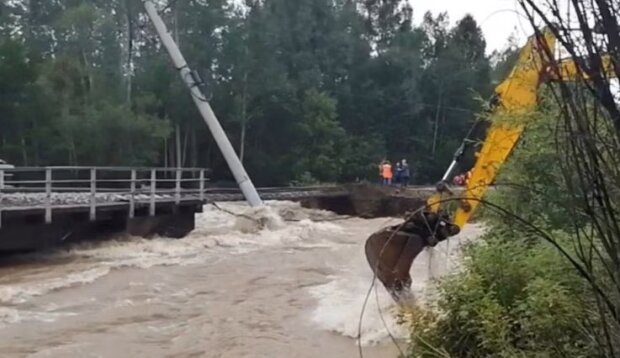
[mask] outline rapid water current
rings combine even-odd
[[[159,238],[149,240],[130,237],[120,237],[108,241],[84,243],[48,252],[0,258],[0,357],[293,357],[297,358],[358,357],[358,328],[361,310],[372,280],[372,274],[366,262],[363,246],[366,238],[373,232],[386,225],[396,223],[397,219],[365,219],[341,217],[326,211],[304,209],[292,202],[268,202],[266,208],[254,211],[241,203],[222,203],[217,206],[209,205],[196,217],[196,230],[183,240]],[[406,346],[406,334],[391,315],[392,301],[379,283],[377,296],[373,293],[364,313],[360,340],[365,357],[396,357],[398,351],[388,336],[388,330]],[[483,227],[470,224],[459,236],[419,256],[412,269],[414,292],[421,297],[429,295],[429,279],[440,276],[457,266],[459,245],[479,235]]]

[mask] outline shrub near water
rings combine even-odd
[[[466,258],[463,271],[448,277],[439,284],[439,299],[432,312],[425,315],[425,319],[416,319],[411,328],[413,342],[410,348],[410,357],[435,357],[439,356],[472,357],[594,357],[593,344],[583,332],[581,325],[590,317],[580,280],[553,249],[542,244],[527,245],[521,242],[507,240],[500,230],[492,230],[482,241],[469,247],[466,251]]]

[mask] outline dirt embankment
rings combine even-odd
[[[389,187],[367,184],[357,184],[347,186],[349,192],[349,196],[325,198],[309,198],[301,201],[301,205],[307,208],[329,210],[337,213],[341,215],[348,215],[357,216],[363,218],[394,217],[402,215],[408,211],[414,210],[424,205],[427,198],[432,194],[432,190],[427,188],[407,188]]]

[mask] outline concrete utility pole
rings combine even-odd
[[[193,99],[224,157],[242,192],[250,206],[255,207],[263,205],[262,201],[252,182],[238,157],[203,93],[198,86],[202,84],[198,75],[189,68],[183,56],[158,13],[156,8],[151,1],[144,1],[144,5],[147,13],[154,25],[163,44],[166,48],[175,66],[179,72],[181,77],[189,89]]]

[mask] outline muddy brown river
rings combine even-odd
[[[60,250],[0,259],[0,357],[309,357],[358,357],[358,327],[361,309],[372,279],[372,274],[365,260],[363,246],[368,235],[397,219],[365,219],[339,217],[329,212],[303,209],[291,202],[269,202],[267,208],[257,211],[240,204],[219,204],[225,211],[209,205],[197,218],[197,229],[184,240],[156,239],[148,240],[126,237],[104,242],[82,244]],[[397,337],[401,346],[406,347],[406,335],[391,316],[392,301],[379,284],[378,298],[372,295],[363,318],[360,343],[365,357],[397,357],[398,350],[388,337],[388,330]],[[437,277],[452,269],[458,261],[459,245],[481,233],[481,226],[470,225],[456,238],[422,254],[415,262],[412,271],[415,293],[422,298],[430,292],[429,278]],[[234,215],[230,212],[260,219],[261,223]]]

